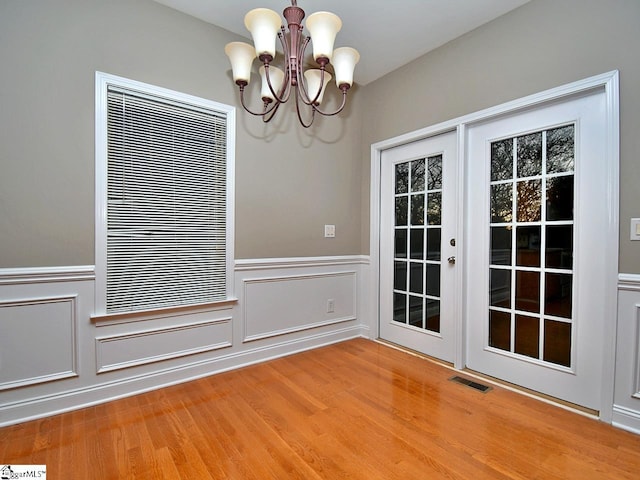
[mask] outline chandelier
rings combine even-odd
[[[246,14],[244,21],[253,38],[254,46],[241,42],[232,42],[226,45],[225,51],[231,62],[234,82],[238,85],[242,107],[252,115],[261,116],[265,124],[273,118],[280,105],[287,102],[292,95],[295,99],[297,116],[301,124],[307,128],[312,124],[316,113],[327,116],[335,115],[342,111],[346,103],[346,95],[353,82],[353,71],[360,56],[356,49],[348,47],[333,49],[335,38],[343,23],[338,16],[329,12],[318,12],[311,14],[305,22],[311,36],[303,35],[302,21],[305,16],[304,10],[297,6],[297,0],[291,0],[292,5],[284,9],[283,14],[289,27],[287,33],[279,15],[273,10],[262,8],[252,10]],[[262,80],[261,95],[263,106],[262,111],[254,112],[245,103],[244,91],[250,80],[252,62],[257,57],[263,63],[258,69]],[[327,65],[332,65],[337,88],[342,92],[342,103],[335,111],[325,112],[320,107],[326,88],[333,76],[327,70]],[[303,60],[307,46],[311,42],[313,46],[313,57],[319,68],[305,69]],[[284,71],[271,64],[276,56],[276,35],[279,39],[284,53]],[[306,122],[302,113],[303,109],[311,110]]]

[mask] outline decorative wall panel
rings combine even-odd
[[[615,389],[613,411],[613,424],[617,426],[640,434],[640,275],[620,274],[618,285],[618,302]]]
[[[245,301],[244,310],[244,341],[246,342],[357,319],[356,304],[357,279],[355,270],[337,273],[333,272],[304,275],[288,275],[249,279],[245,279],[243,296]]]
[[[635,310],[634,341],[635,339],[634,345],[635,347],[633,351],[635,358],[634,366],[635,368],[635,381],[633,389],[633,394],[632,396],[640,401],[640,304],[635,304]]]
[[[215,350],[232,345],[231,316],[221,319],[140,331],[117,335],[96,338],[96,345],[97,373],[112,371]]]
[[[0,301],[0,390],[4,390],[77,376],[76,319],[76,296],[62,296]]]

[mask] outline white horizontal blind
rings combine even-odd
[[[226,192],[227,120],[223,113],[109,86],[107,94],[107,247],[106,313],[114,313],[211,302],[226,299]]]

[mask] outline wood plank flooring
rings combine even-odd
[[[454,372],[426,360],[368,340],[358,339],[77,411],[0,429],[0,464],[47,464],[47,479],[262,479],[476,479],[563,479],[640,479],[640,437],[585,417],[498,387],[485,394],[447,380]]]

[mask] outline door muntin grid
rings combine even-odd
[[[394,238],[394,268],[393,321],[439,335],[441,330],[440,317],[442,210],[442,187],[443,155],[439,154],[395,164],[394,170],[394,201],[395,205]]]
[[[571,368],[574,327],[573,308],[573,250],[574,210],[575,124],[570,124],[490,142],[490,219],[488,347],[526,359],[532,359],[556,366]]]

